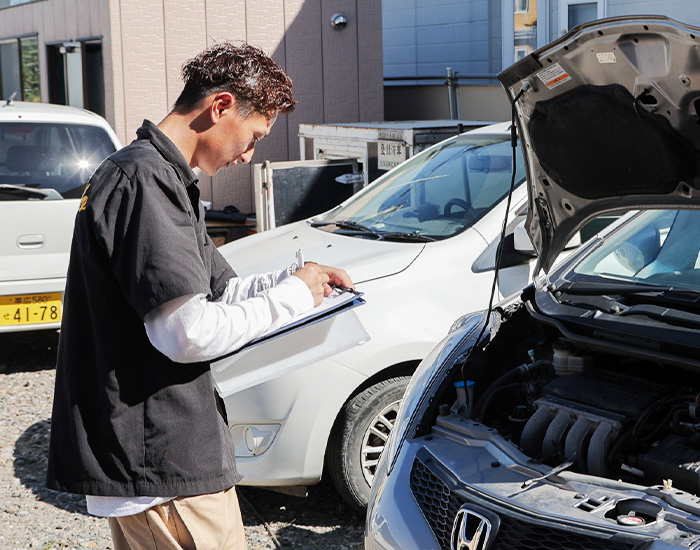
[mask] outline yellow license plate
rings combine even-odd
[[[39,294],[4,296],[0,296],[0,326],[13,326],[41,324],[60,322],[62,310],[61,297],[61,293],[49,293],[47,294]]]

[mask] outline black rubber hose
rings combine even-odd
[[[649,434],[639,437],[640,442],[644,444],[652,442],[657,435],[668,426],[674,414],[677,409],[670,409],[661,421]]]
[[[510,389],[514,389],[520,386],[520,382],[513,382],[496,388],[489,394],[487,398],[483,403],[481,407],[479,420],[484,423],[488,413],[488,410],[493,400],[500,392],[505,391]]]
[[[520,366],[505,373],[498,378],[486,389],[477,402],[474,409],[473,418],[481,421],[482,413],[485,404],[490,400],[490,396],[502,386],[514,382],[523,380],[529,375],[537,370],[545,370],[552,366],[551,360],[539,360],[532,363],[527,363]]]

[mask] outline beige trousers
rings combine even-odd
[[[245,550],[247,547],[238,499],[234,487],[224,491],[213,494],[177,498],[161,505],[157,505],[141,513],[129,516],[114,518],[108,518],[115,550]]]

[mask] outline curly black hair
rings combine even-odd
[[[229,91],[235,96],[238,103],[238,113],[244,118],[254,113],[260,114],[271,120],[280,112],[292,112],[296,103],[292,96],[292,80],[281,67],[260,49],[245,43],[235,44],[225,41],[213,45],[186,62],[182,68],[182,76],[185,83],[184,88],[175,103],[175,108],[187,112],[191,111],[200,100],[213,93],[224,91]]]

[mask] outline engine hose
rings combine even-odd
[[[672,418],[676,410],[672,409],[667,413],[659,424],[648,434],[639,438],[640,442],[644,443],[648,443],[652,441],[657,435],[659,433],[666,427],[668,423]]]
[[[538,370],[545,371],[552,366],[551,361],[542,359],[534,362],[521,365],[514,369],[508,371],[491,383],[478,400],[474,409],[473,418],[481,421],[482,415],[482,410],[484,406],[490,399],[491,394],[498,390],[502,386],[517,381],[522,381],[529,375]]]
[[[494,398],[501,392],[506,390],[518,388],[520,385],[519,381],[514,383],[507,384],[494,389],[489,395],[483,404],[481,408],[480,417],[480,421],[484,422],[487,416],[488,410]]]
[[[666,400],[662,399],[653,403],[646,408],[640,415],[635,424],[632,431],[632,435],[634,439],[637,439],[643,427],[650,415],[663,405],[664,405]]]
[[[632,434],[630,430],[621,435],[613,445],[607,455],[607,464],[609,468],[612,465],[618,465],[615,461],[615,457],[623,446],[630,438]]]
[[[649,417],[652,414],[662,407],[670,405],[677,401],[695,401],[695,395],[685,394],[677,395],[667,396],[653,403],[643,411],[635,423],[632,432],[632,436],[634,439],[638,439]]]
[[[672,424],[674,429],[677,434],[688,434],[688,432],[693,433],[697,430],[691,426],[682,426],[680,420],[682,416],[686,416],[688,418],[689,424],[696,426],[698,425],[693,423],[693,419],[689,410],[691,406],[686,406],[677,409],[673,415]]]

